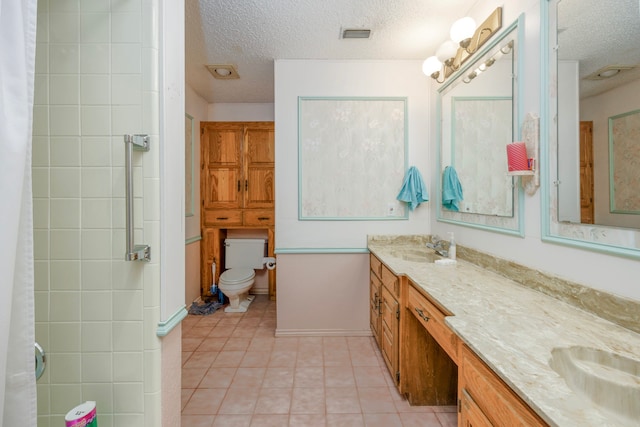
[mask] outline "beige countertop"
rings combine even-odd
[[[454,315],[446,318],[448,325],[483,360],[535,411],[552,426],[612,426],[639,425],[638,419],[634,422],[621,418],[594,405],[591,400],[572,391],[565,382],[549,365],[552,349],[558,347],[583,346],[610,351],[636,360],[640,360],[640,334],[603,319],[567,303],[521,285],[512,280],[460,259],[453,265],[439,265],[420,258],[421,251],[429,251],[420,239],[404,241],[379,239],[374,236],[369,238],[368,249],[398,275],[406,275]]]

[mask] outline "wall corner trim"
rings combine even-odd
[[[173,328],[179,324],[186,317],[188,313],[186,309],[186,305],[184,305],[175,312],[165,321],[158,322],[158,327],[156,333],[157,337],[163,337],[169,334]]]

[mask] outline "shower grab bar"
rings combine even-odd
[[[134,228],[133,221],[134,217],[133,188],[133,171],[132,160],[133,150],[140,151],[149,151],[149,135],[134,135],[129,134],[124,135],[125,149],[125,172],[126,180],[125,184],[126,188],[126,248],[125,261],[150,261],[150,245],[134,245]]]

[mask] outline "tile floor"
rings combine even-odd
[[[309,426],[338,427],[378,426],[385,427],[455,427],[457,422],[455,407],[411,407],[397,392],[375,342],[369,337],[275,337],[276,305],[265,296],[258,296],[246,313],[224,313],[222,309],[209,316],[189,316],[183,321],[182,416],[182,427]]]

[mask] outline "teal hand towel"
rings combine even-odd
[[[443,176],[442,201],[443,207],[453,211],[459,211],[459,201],[463,200],[463,192],[462,187],[459,181],[457,173],[452,166],[447,166],[444,171]]]
[[[429,201],[428,192],[421,175],[417,168],[412,166],[406,173],[402,187],[397,197],[397,200],[408,203],[409,209],[412,211],[422,203]]]

